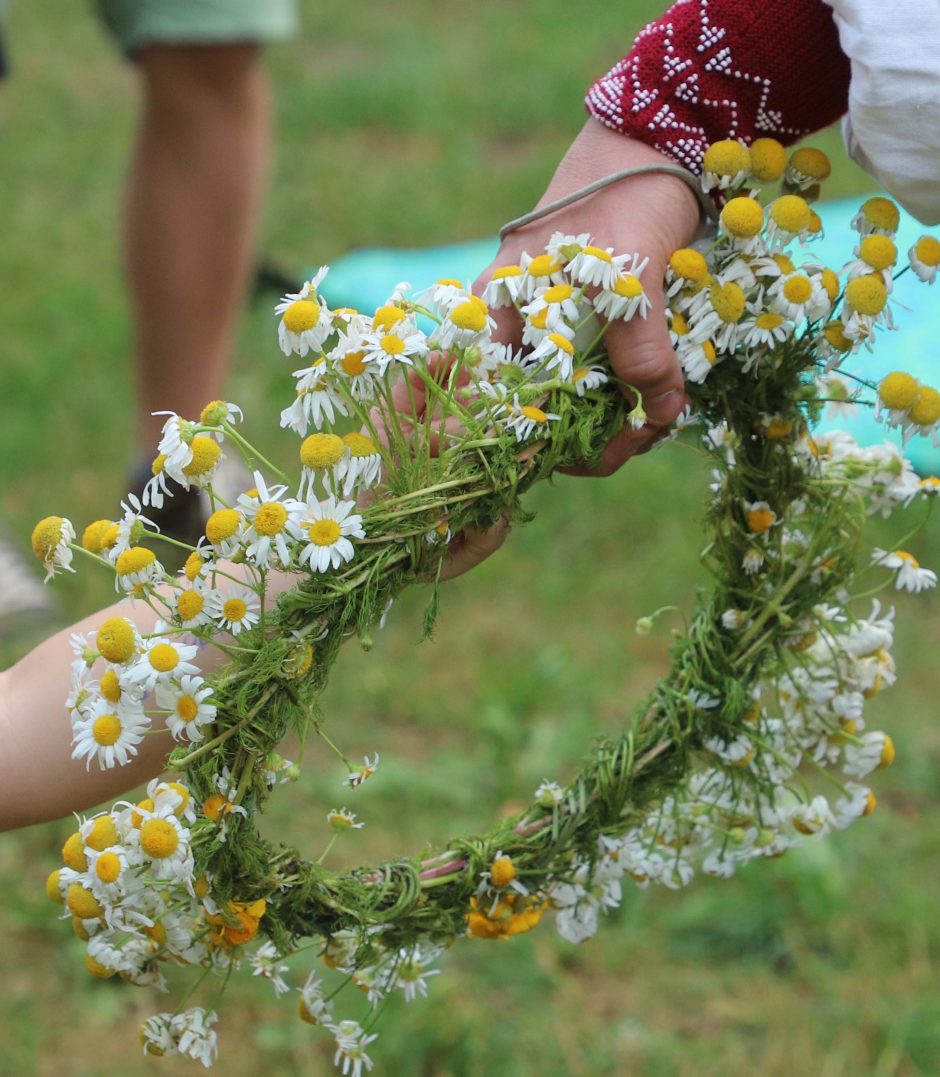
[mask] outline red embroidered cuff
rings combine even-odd
[[[701,172],[704,151],[711,142],[730,137],[749,143],[758,137],[774,137],[788,145],[836,120],[847,108],[850,63],[841,51],[831,9],[819,0],[678,0],[662,18],[640,31],[629,54],[590,88],[585,101],[589,113],[608,127],[648,143],[696,173]]]

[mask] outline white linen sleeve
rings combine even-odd
[[[940,0],[843,0],[825,0],[833,10],[842,48],[852,64],[848,110],[843,122],[843,134],[849,155],[884,186],[885,190],[916,218],[928,225],[940,223]]]

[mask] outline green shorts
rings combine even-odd
[[[97,0],[97,5],[102,19],[124,53],[129,56],[148,44],[205,44],[260,43],[285,39],[296,31],[298,24],[296,0]]]

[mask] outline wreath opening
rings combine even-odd
[[[458,938],[505,940],[534,929],[549,914],[564,937],[576,943],[593,935],[605,910],[620,903],[623,885],[685,887],[699,871],[720,877],[869,815],[877,801],[863,779],[894,759],[890,736],[865,728],[865,703],[894,682],[893,615],[873,595],[889,585],[917,592],[937,581],[906,549],[874,550],[860,569],[866,519],[922,500],[928,516],[940,481],[918,477],[900,451],[813,429],[826,405],[874,406],[889,425],[937,438],[940,394],[899,370],[873,386],[847,373],[851,356],[891,326],[891,288],[899,257],[883,213],[863,206],[854,222],[860,238],[842,273],[808,259],[798,266],[789,246],[809,243],[821,227],[791,168],[782,195],[761,206],[746,146],[719,144],[706,156],[706,178],[724,197],[717,234],[672,256],[665,278],[669,325],[692,403],[675,432],[711,463],[702,562],[711,580],[672,648],[672,667],[618,735],[600,737],[579,773],[565,786],[544,780],[523,810],[479,836],[451,838],[443,848],[341,872],[329,866],[334,841],[363,824],[344,806],[328,812],[326,847],[316,860],[262,838],[255,819],[279,785],[296,777],[299,767],[277,754],[285,734],[318,741],[341,759],[348,802],[381,765],[377,753],[348,759],[318,702],[341,645],[354,639],[367,650],[401,591],[415,583],[430,583],[423,633],[433,631],[447,553],[466,531],[525,521],[524,493],[557,469],[592,460],[625,424],[644,425],[643,399],[610,370],[603,347],[606,324],[648,315],[643,253],[620,254],[582,237],[555,235],[545,250],[499,271],[479,298],[458,281],[441,280],[411,299],[401,287],[373,314],[329,309],[318,292],[326,268],[278,305],[280,349],[295,360],[295,398],[281,422],[299,436],[299,474],[290,480],[246,439],[236,405],[214,400],[197,419],[168,418],[143,505],[130,498],[120,519],[89,523],[79,543],[69,521],[49,516],[34,531],[32,545],[52,576],[80,552],[113,572],[117,590],[157,616],[151,631],[121,613],[104,619],[93,635],[77,638],[70,712],[77,758],[104,768],[129,761],[158,717],[176,743],[167,760],[179,780],[153,780],[146,798],[79,821],[46,888],[87,943],[86,964],[92,975],[161,986],[167,960],[227,979],[244,964],[286,992],[283,960],[313,947],[332,973],[310,975],[299,991],[299,1016],[332,1032],[343,1073],[371,1068],[372,1029],[383,999],[398,990],[409,1000],[426,993],[434,959]],[[144,540],[157,537],[146,510],[172,495],[174,484],[206,490],[213,511],[179,578],[168,574]],[[190,1006],[188,994],[176,1011],[155,1015],[141,1029],[145,1052],[215,1059],[214,1008]],[[252,472],[253,487],[227,502],[212,485],[224,450],[239,453]],[[491,309],[512,305],[525,322],[519,351],[494,341]],[[350,982],[366,994],[364,1018],[338,1018],[333,997]],[[908,254],[914,273],[931,283],[931,245],[921,241]]]

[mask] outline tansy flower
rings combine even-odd
[[[871,565],[881,566],[896,571],[895,585],[898,590],[905,590],[915,593],[936,586],[938,576],[931,570],[921,567],[918,560],[911,554],[902,550],[886,551],[876,547],[872,552]]]
[[[235,585],[229,591],[218,589],[207,593],[206,605],[208,614],[219,627],[235,636],[257,624],[260,613],[260,601],[258,595],[249,587]]]
[[[338,482],[342,482],[342,493],[348,498],[356,488],[364,489],[375,485],[381,478],[382,459],[377,447],[370,437],[360,432],[353,431],[343,436],[342,441],[346,452],[335,467],[334,474]]]
[[[71,571],[72,551],[70,547],[75,538],[74,528],[70,521],[58,516],[49,516],[37,523],[32,532],[31,540],[33,552],[46,569],[45,583],[52,578],[58,569]]]
[[[361,515],[353,513],[355,501],[337,501],[331,496],[320,502],[311,501],[306,504],[299,524],[302,540],[306,541],[298,556],[298,565],[309,564],[310,571],[321,572],[337,568],[354,557],[355,551],[350,538],[365,538]]]
[[[178,682],[160,683],[156,686],[156,700],[159,707],[167,709],[166,724],[175,740],[187,739],[191,742],[202,740],[204,735],[201,727],[215,721],[217,707],[209,701],[212,695],[212,688],[206,684],[201,677],[183,675]]]
[[[936,278],[940,264],[940,240],[930,235],[925,235],[920,237],[908,252],[909,263],[912,269],[921,281],[932,284]]]
[[[88,714],[73,722],[73,744],[72,759],[85,759],[87,771],[92,759],[96,759],[101,770],[109,769],[117,765],[126,765],[137,752],[137,747],[151,723],[144,713],[126,710],[101,700],[92,707]]]

